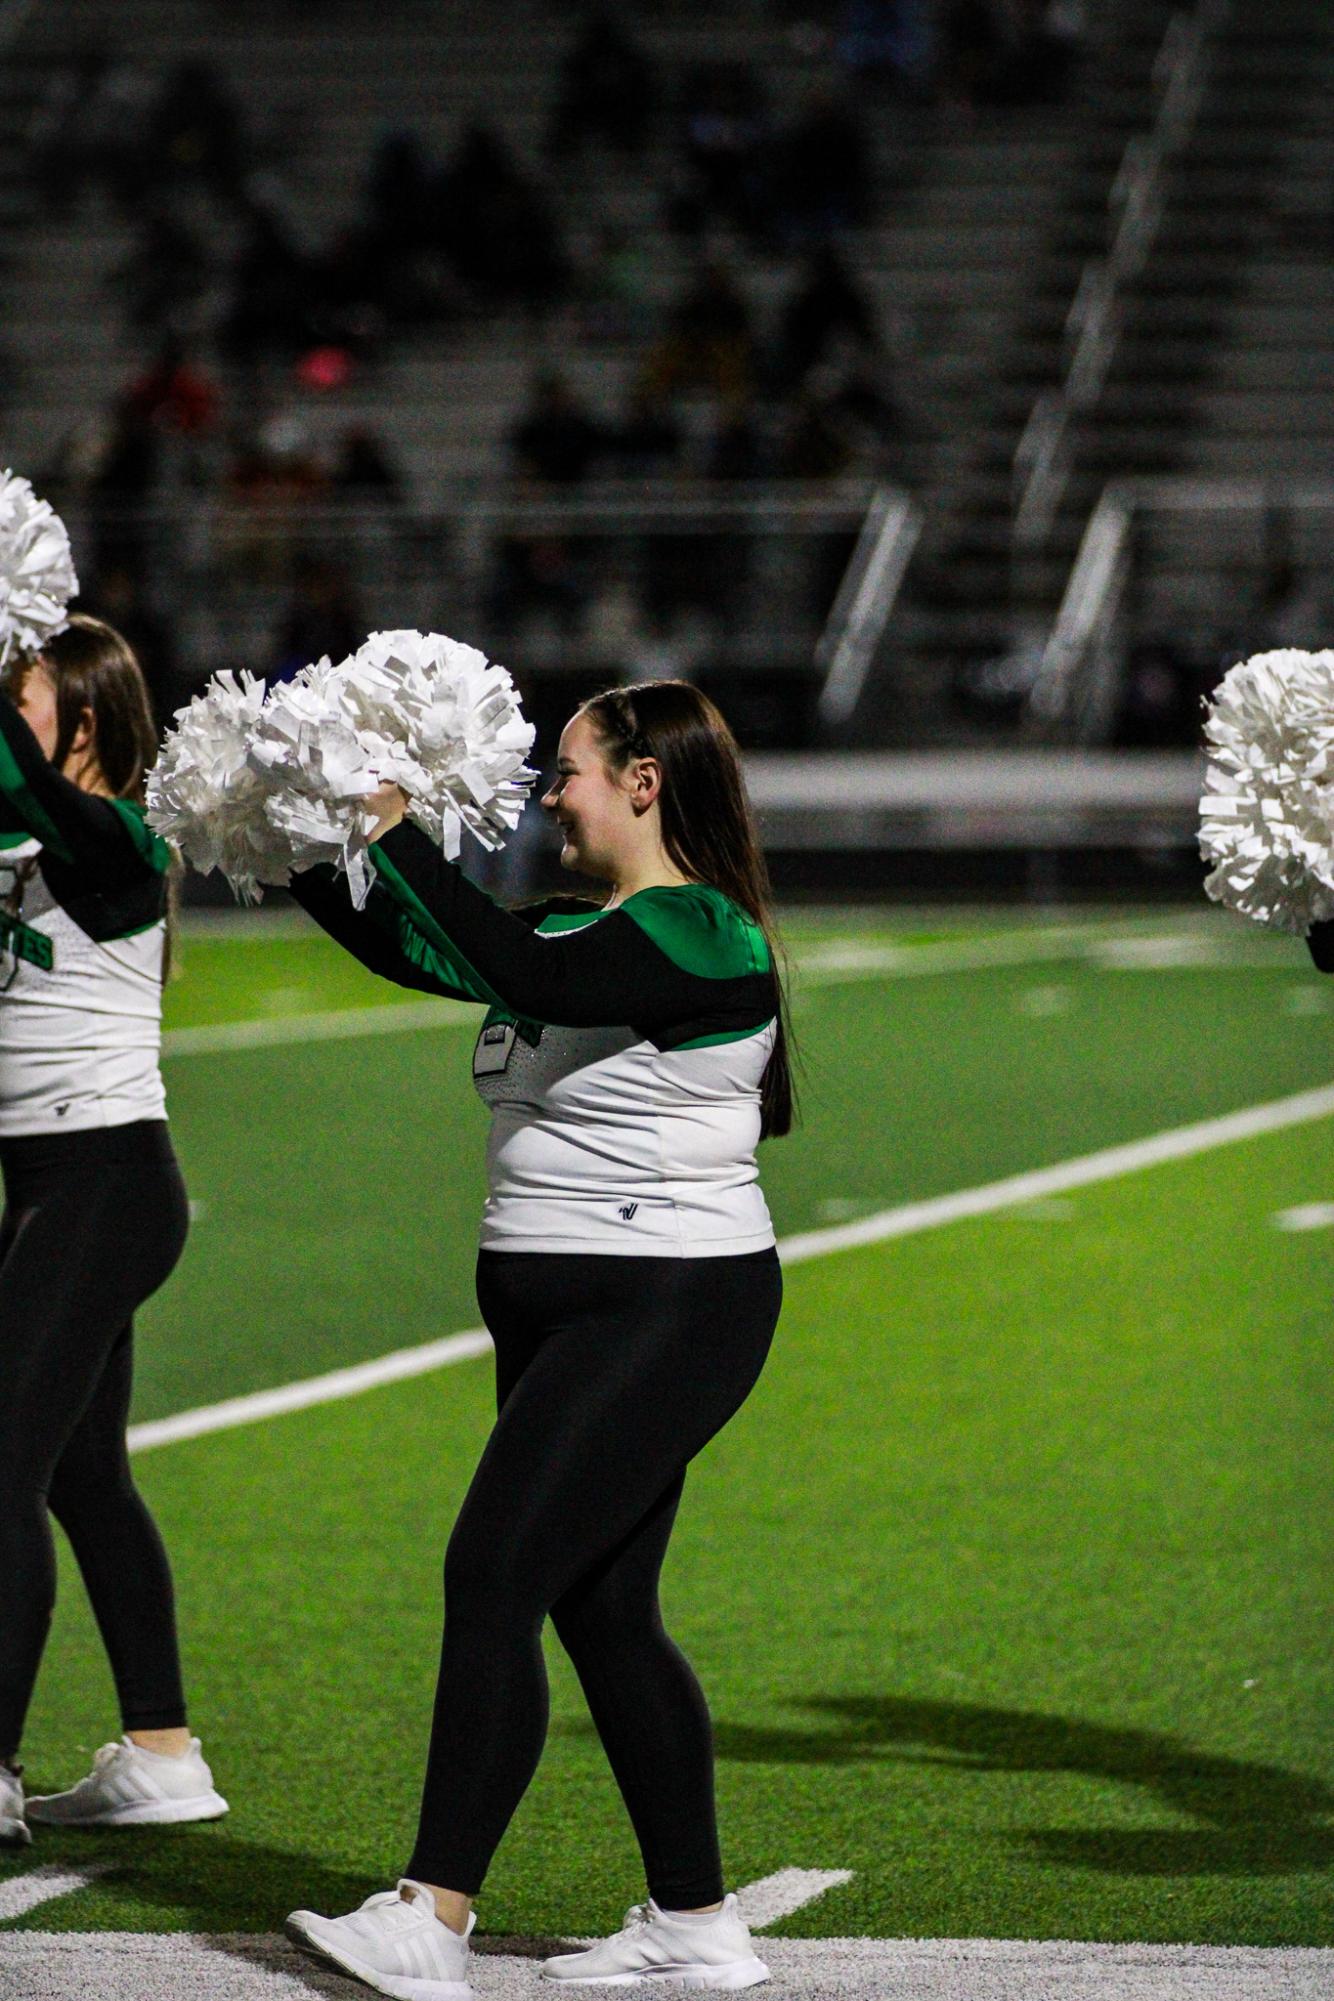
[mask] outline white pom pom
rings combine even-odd
[[[79,591],[67,531],[48,503],[37,498],[28,480],[7,471],[0,473],[0,665],[6,664],[14,654],[38,653],[45,643],[67,627],[67,602]]]
[[[246,672],[237,677],[229,669],[214,676],[204,691],[176,713],[176,727],[168,731],[159,758],[147,781],[148,820],[158,833],[175,844],[201,873],[220,868],[243,900],[259,901],[261,884],[286,885],[288,841],[271,823],[265,810],[273,789],[270,779],[250,763],[251,740],[265,702],[265,683]]]
[[[1303,936],[1312,924],[1334,918],[1334,650],[1311,653],[1287,649],[1258,655],[1231,669],[1215,692],[1205,731],[1210,757],[1201,804],[1200,852],[1214,867],[1204,886],[1209,896],[1249,918],[1285,932]]]
[[[363,740],[374,737],[382,755],[381,776],[399,782],[412,798],[411,816],[452,858],[458,857],[461,825],[489,848],[498,848],[517,823],[536,775],[525,763],[536,731],[522,716],[511,676],[477,649],[440,634],[406,629],[372,634],[347,665],[342,701]]]
[[[291,872],[329,861],[346,872],[355,906],[363,905],[371,885],[364,800],[384,779],[398,782],[412,795],[412,816],[455,858],[465,823],[487,846],[497,847],[516,823],[535,775],[523,762],[535,731],[520,715],[511,678],[476,650],[440,635],[405,631],[375,635],[337,667],[325,659],[268,691],[253,676],[221,673],[178,716],[148,783],[149,822],[203,871],[218,866],[246,900],[258,900],[263,884],[287,885]]]

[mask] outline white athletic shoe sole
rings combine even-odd
[[[694,1963],[677,1966],[662,1966],[614,1974],[584,1975],[562,1975],[543,1972],[542,1977],[554,1986],[611,1987],[635,1987],[656,1983],[684,1988],[735,1991],[757,1985],[771,1977],[769,1967],[756,1957],[710,1966]]]
[[[44,1803],[39,1797],[26,1803],[29,1820],[45,1825],[67,1828],[121,1827],[151,1825],[173,1825],[221,1818],[229,1812],[228,1802],[213,1789],[204,1794],[180,1800],[142,1801],[80,1813],[72,1813],[62,1810],[43,1811]]]
[[[323,1921],[315,1914],[294,1912],[284,1923],[284,1933],[299,1949],[324,1969],[353,1976],[377,1992],[393,1997],[393,2001],[478,2001],[474,1989],[465,1981],[449,1981],[388,1974],[378,1971],[349,1950],[337,1933],[331,1939],[321,1933]]]

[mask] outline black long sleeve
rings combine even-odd
[[[713,890],[643,892],[633,915],[627,905],[573,929],[544,934],[495,904],[446,859],[422,831],[405,821],[385,835],[374,851],[380,882],[483,984],[500,1006],[523,1018],[568,1027],[633,1025],[661,1045],[694,1034],[741,1032],[764,1024],[776,1011],[776,988],[765,945],[755,928]],[[661,899],[681,896],[668,923],[663,924]],[[687,950],[672,949],[681,938]]]
[[[1312,959],[1317,969],[1325,973],[1334,973],[1334,919],[1312,926],[1307,938],[1308,945]]]
[[[87,793],[56,770],[45,755],[32,730],[9,696],[0,690],[0,802],[9,831],[26,832],[43,844],[45,873],[62,902],[67,900],[57,885],[110,898],[141,887],[146,877],[163,876],[170,858],[168,847],[147,828],[142,812],[129,803]]]

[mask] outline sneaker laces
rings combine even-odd
[[[104,1745],[98,1749],[94,1757],[93,1768],[94,1774],[100,1774],[123,1755],[126,1747],[122,1742],[113,1742]]]
[[[635,1905],[628,1908],[619,1936],[630,1937],[650,1926],[653,1920],[646,1905]]]

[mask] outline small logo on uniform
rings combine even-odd
[[[56,1117],[63,1118],[70,1108],[70,1101],[65,1101],[55,1105]]]
[[[622,1219],[628,1222],[633,1219],[639,1206],[637,1202],[629,1202],[620,1206],[618,1213]]]

